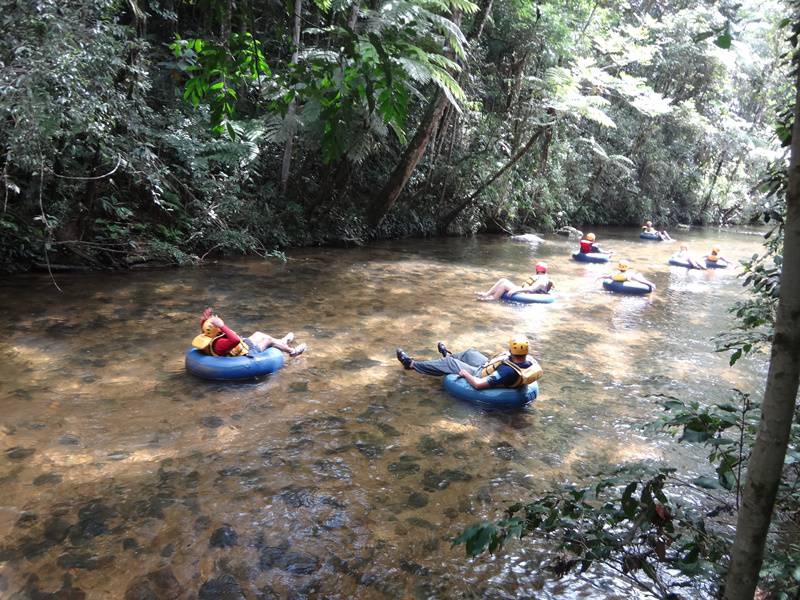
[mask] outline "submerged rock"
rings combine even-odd
[[[406,505],[411,508],[419,508],[423,507],[427,505],[429,501],[429,495],[419,492],[412,492],[407,498]]]
[[[33,480],[33,485],[36,486],[48,485],[60,483],[62,480],[62,475],[55,473],[47,473],[40,475]]]
[[[58,442],[61,445],[77,445],[80,443],[80,439],[75,435],[68,433],[66,433],[59,437]]]
[[[206,428],[216,428],[220,427],[224,424],[224,420],[217,416],[205,416],[200,419],[201,425]]]
[[[236,545],[238,540],[238,534],[233,528],[227,525],[223,525],[214,531],[211,536],[209,542],[209,546],[217,548],[228,548]]]
[[[12,447],[5,450],[6,457],[11,460],[20,460],[28,458],[37,451],[33,448]]]
[[[165,567],[134,579],[128,587],[125,593],[124,600],[174,600],[178,598],[182,591],[180,585],[170,567]]]
[[[28,528],[34,525],[38,520],[38,515],[31,512],[23,511],[20,516],[16,522],[15,526],[19,528]]]
[[[45,522],[44,531],[44,537],[54,545],[62,542],[66,539],[71,527],[70,523],[59,517],[52,517]]]
[[[398,462],[393,462],[388,465],[387,470],[399,477],[403,477],[410,474],[418,472],[421,468],[419,464],[415,462],[413,458],[405,455],[399,457]]]
[[[295,575],[307,575],[316,571],[319,567],[319,560],[317,557],[307,553],[295,551],[291,551],[288,541],[283,541],[277,546],[265,546],[261,548],[260,553],[259,566],[262,570],[275,569],[279,569]]]
[[[352,478],[352,474],[351,470],[344,460],[340,458],[334,459],[320,459],[314,462],[312,468],[313,472],[322,478],[335,479],[349,482]]]
[[[493,447],[493,453],[500,459],[508,461],[516,461],[522,458],[521,454],[513,446],[507,442],[504,441],[497,444]]]
[[[428,491],[433,491],[445,489],[453,482],[462,481],[469,481],[473,478],[470,474],[458,469],[447,469],[438,473],[431,470],[425,472],[422,479],[423,488]]]
[[[228,574],[224,574],[216,578],[206,581],[201,587],[198,592],[198,600],[247,600],[240,585],[232,575]]]
[[[442,444],[433,438],[426,435],[421,438],[417,445],[417,450],[424,455],[432,455],[441,456],[447,453]]]

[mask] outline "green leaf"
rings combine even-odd
[[[686,441],[692,443],[702,443],[706,441],[712,437],[708,432],[704,431],[700,431],[686,427],[685,427],[679,441]]]
[[[731,47],[732,39],[731,34],[727,31],[721,35],[716,39],[714,43],[719,47],[723,49],[728,49]]]

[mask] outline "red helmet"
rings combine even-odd
[[[536,263],[535,268],[536,273],[546,273],[548,269],[547,264],[543,262],[540,262]]]

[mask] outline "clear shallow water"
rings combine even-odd
[[[603,292],[597,278],[608,266],[579,264],[568,258],[576,243],[551,235],[541,246],[497,237],[391,242],[358,249],[292,251],[287,263],[241,260],[197,268],[59,277],[60,294],[45,276],[12,277],[0,285],[0,302],[8,325],[0,366],[0,597],[27,598],[61,589],[62,597],[113,598],[214,598],[630,597],[629,592],[602,578],[569,584],[544,581],[538,572],[539,550],[535,543],[513,544],[500,556],[469,561],[449,541],[467,524],[498,516],[505,503],[527,498],[567,481],[579,481],[608,466],[650,458],[701,470],[704,450],[681,447],[640,427],[656,415],[664,395],[709,402],[728,398],[730,387],[760,393],[765,373],[764,360],[749,360],[731,370],[724,355],[714,354],[710,337],[731,325],[727,309],[743,292],[733,270],[697,272],[665,265],[678,243],[639,242],[634,231],[598,231],[598,241],[626,257],[659,288],[651,298],[622,297]],[[446,396],[438,380],[402,370],[393,355],[398,344],[417,357],[435,357],[438,339],[456,351],[473,345],[486,352],[500,350],[513,330],[528,333],[545,371],[537,404],[517,413],[490,413]],[[197,380],[184,373],[182,354],[196,332],[200,311],[210,303],[242,335],[258,329],[278,336],[291,329],[310,349],[276,375],[250,384],[220,384]],[[548,260],[559,298],[555,304],[523,306],[474,302],[473,291],[488,288],[499,275],[523,281],[536,259]],[[735,260],[760,250],[758,233],[712,231],[681,234],[698,254],[720,241],[723,255]]]

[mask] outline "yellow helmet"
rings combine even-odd
[[[211,321],[211,319],[207,319],[202,325],[203,334],[209,337],[215,337],[221,333],[221,330],[215,325]]]
[[[720,251],[720,247],[718,246],[714,246],[713,248],[712,246],[711,252],[714,254],[718,254]]]
[[[617,265],[617,269],[621,271],[625,271],[630,267],[629,263],[625,260],[620,260]]]
[[[510,354],[517,356],[524,356],[528,354],[529,350],[529,341],[525,336],[521,335],[514,335],[509,342],[509,346],[508,346]]]
[[[652,225],[652,221],[649,220],[645,222],[645,224],[647,227],[651,227]]]
[[[594,240],[595,242],[596,237],[594,233],[589,233],[586,235],[586,239],[593,242]]]

